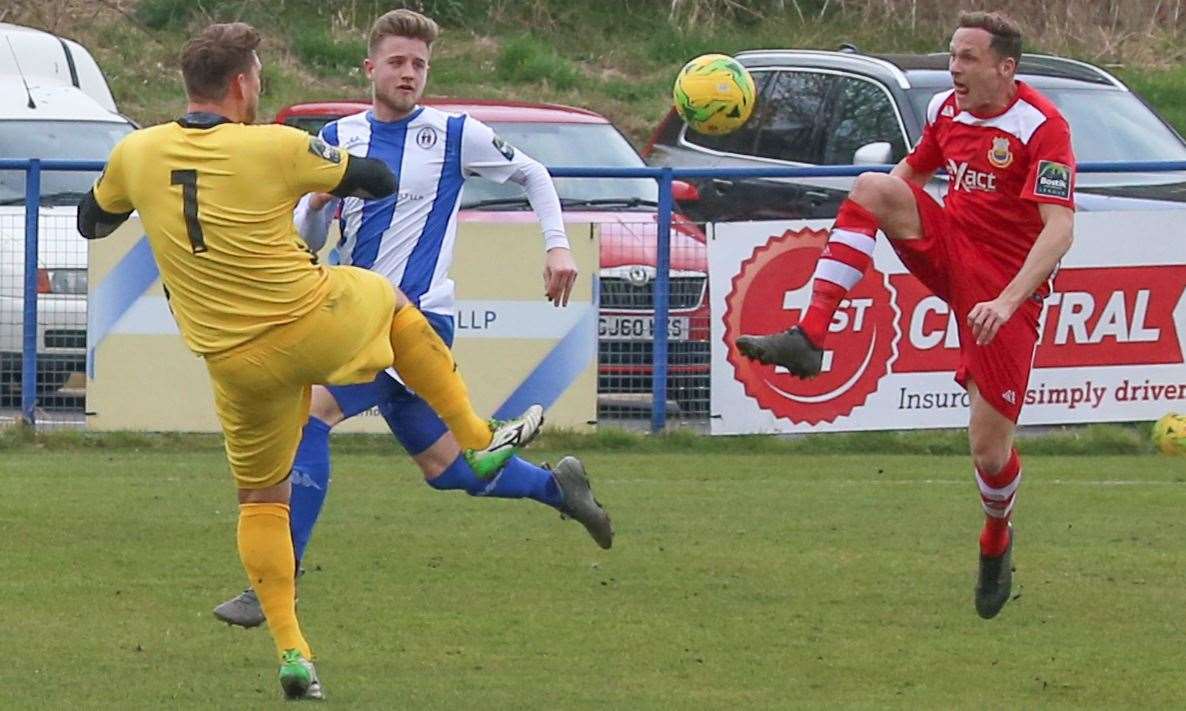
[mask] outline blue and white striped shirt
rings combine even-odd
[[[429,107],[418,107],[405,118],[391,122],[378,121],[370,110],[329,123],[321,130],[321,138],[353,155],[382,159],[396,173],[396,194],[379,200],[344,199],[341,211],[341,240],[336,250],[338,263],[366,268],[385,275],[424,311],[452,315],[454,286],[447,273],[452,262],[461,190],[466,177],[476,175],[501,183],[511,179],[528,185],[531,202],[545,229],[545,248],[568,247],[557,196],[545,169],[536,161],[502,142],[488,126],[465,115],[454,115]],[[295,222],[312,245],[319,230],[322,244],[329,214],[316,215],[308,211],[305,198],[298,208]],[[539,181],[546,181],[545,197],[539,198]],[[330,212],[334,206],[332,202],[324,211]]]

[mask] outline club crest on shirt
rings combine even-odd
[[[515,155],[515,149],[510,145],[497,136],[495,136],[492,142],[494,147],[509,161],[513,160]]]
[[[994,167],[1002,169],[1006,168],[1012,164],[1014,157],[1010,150],[1010,146],[1008,138],[1004,137],[997,137],[992,139],[992,144],[988,154],[988,160]]]
[[[437,142],[438,138],[436,130],[431,127],[422,127],[416,135],[416,142],[419,147],[426,150],[431,149]]]
[[[313,155],[318,156],[332,163],[336,164],[341,162],[341,154],[338,148],[329,145],[322,139],[314,136],[310,138],[309,145],[309,150]]]
[[[1066,164],[1047,160],[1038,161],[1036,178],[1034,186],[1034,194],[1065,199],[1070,199],[1071,189],[1071,170]]]

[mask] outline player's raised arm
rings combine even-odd
[[[90,191],[85,195],[79,205],[76,222],[78,231],[85,239],[99,239],[110,235],[129,217],[134,208],[126,192],[120,155],[121,142],[113,149],[105,169]]]

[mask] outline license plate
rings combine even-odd
[[[652,340],[654,336],[654,316],[599,316],[599,338],[603,340]],[[689,337],[689,317],[668,317],[668,341],[686,341]]]

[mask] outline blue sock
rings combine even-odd
[[[299,564],[312,533],[326,497],[331,479],[331,464],[329,446],[330,426],[315,417],[310,417],[303,429],[301,441],[296,454],[291,478],[292,486],[290,501],[290,523],[296,560]]]
[[[516,499],[529,498],[558,509],[564,499],[550,471],[530,463],[516,456],[509,459],[502,469],[493,479],[485,480],[478,478],[463,456],[459,456],[443,473],[426,483],[439,490],[463,490],[473,496]]]

